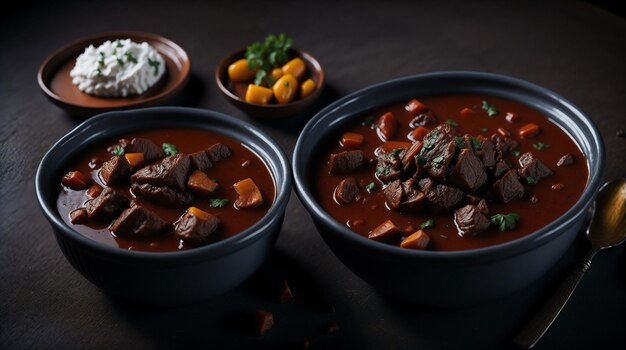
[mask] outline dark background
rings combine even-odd
[[[589,246],[582,236],[548,274],[524,290],[483,305],[457,310],[435,310],[403,304],[378,293],[344,267],[325,246],[296,196],[292,196],[281,235],[268,262],[249,280],[231,292],[198,305],[176,308],[157,308],[133,305],[106,295],[79,275],[63,257],[35,200],[34,185],[35,170],[46,149],[80,122],[45,100],[36,83],[36,71],[47,55],[70,41],[99,32],[125,30],[152,32],[170,38],[186,50],[192,61],[192,80],[175,104],[214,109],[254,123],[274,137],[290,156],[301,127],[319,108],[344,95],[371,84],[398,77],[426,72],[459,69],[495,72],[521,78],[553,90],[580,106],[600,127],[607,149],[606,180],[625,176],[626,139],[616,136],[617,130],[626,128],[626,20],[603,0],[593,3],[576,2],[484,1],[288,2],[172,1],[56,1],[52,4],[16,3],[0,13],[0,348],[136,348],[204,347],[209,348],[299,348],[307,336],[312,348],[407,349],[512,348],[511,339],[539,308]],[[297,45],[317,57],[326,70],[327,86],[320,102],[310,110],[287,120],[268,122],[254,120],[227,103],[219,93],[212,77],[216,65],[223,56],[273,32],[290,34]],[[600,253],[563,312],[537,349],[621,348],[626,342],[626,259],[623,246]],[[257,307],[274,312],[275,327],[261,339],[251,334],[247,321]],[[287,304],[276,303],[272,285],[284,278],[288,278],[296,298]],[[323,334],[327,323],[333,321],[340,325],[337,333]]]

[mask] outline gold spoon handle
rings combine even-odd
[[[532,349],[536,344],[547,331],[559,314],[573,293],[584,274],[590,267],[592,259],[599,250],[594,248],[585,256],[581,263],[575,266],[566,279],[563,281],[558,289],[549,300],[524,328],[518,334],[513,342],[517,346],[524,349]]]

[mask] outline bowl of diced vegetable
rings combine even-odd
[[[292,39],[281,34],[277,36],[269,34],[263,42],[256,42],[227,56],[218,64],[215,74],[216,83],[224,97],[235,106],[251,116],[261,118],[271,119],[287,117],[298,113],[310,107],[320,95],[324,85],[324,72],[319,62],[311,54],[292,46]]]

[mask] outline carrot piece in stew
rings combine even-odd
[[[391,220],[387,220],[375,228],[369,233],[368,238],[374,240],[379,241],[383,241],[388,239],[391,237],[401,234],[402,232]]]
[[[363,135],[356,133],[350,132],[347,132],[343,133],[341,142],[342,146],[347,147],[358,147],[362,145],[364,140],[364,139]]]
[[[187,208],[187,213],[196,217],[201,220],[206,221],[210,218],[211,214],[208,213],[196,207],[192,207],[194,206]]]
[[[430,131],[431,130],[423,126],[419,126],[413,130],[409,133],[408,138],[412,141],[422,141],[425,135],[429,133]]]
[[[142,164],[144,161],[144,154],[142,153],[125,153],[124,155],[130,166],[132,170],[139,168]]]
[[[406,110],[414,116],[426,110],[426,106],[422,103],[416,99],[411,99],[405,107],[405,111]]]
[[[405,238],[401,241],[400,246],[403,248],[417,249],[422,250],[426,248],[430,241],[430,237],[424,231],[420,229],[414,233],[409,236]]]
[[[239,196],[234,205],[238,208],[249,208],[256,207],[263,204],[263,198],[261,192],[257,186],[251,178],[247,178],[234,184],[233,186]]]
[[[468,118],[472,117],[476,115],[476,113],[473,109],[469,108],[465,107],[467,108],[463,108],[460,112],[460,116],[463,118]]]
[[[397,127],[397,122],[395,116],[391,112],[387,112],[380,116],[375,124],[378,136],[384,141],[391,139],[394,135],[396,131]]]
[[[90,179],[81,172],[79,171],[71,171],[63,176],[62,180],[62,184],[68,187],[73,190],[81,190],[86,188],[90,184]]]
[[[503,128],[497,128],[498,133],[504,137],[508,137],[510,136],[510,132],[507,129]]]
[[[218,183],[210,179],[203,171],[199,170],[195,170],[190,176],[188,180],[187,185],[190,189],[200,195],[208,195],[214,192],[218,189],[219,185]]]
[[[541,130],[539,126],[536,124],[532,123],[528,123],[519,129],[519,135],[520,137],[525,139],[527,138],[531,138],[539,134]]]

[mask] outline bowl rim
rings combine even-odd
[[[460,70],[462,71],[444,71],[425,73],[398,78],[374,84],[349,94],[325,107],[309,120],[303,129],[296,143],[294,150],[292,163],[295,191],[302,203],[315,221],[319,221],[331,229],[324,231],[331,235],[336,235],[358,246],[396,256],[411,258],[420,258],[435,262],[463,260],[469,263],[478,262],[475,258],[489,256],[495,258],[505,258],[524,252],[550,241],[561,233],[565,232],[565,228],[571,225],[583,214],[585,206],[591,203],[600,185],[605,161],[605,152],[602,137],[596,125],[582,110],[563,97],[548,89],[521,79],[494,73]],[[302,149],[308,141],[307,136],[320,120],[326,115],[340,109],[345,105],[355,101],[365,94],[384,89],[385,87],[414,80],[447,79],[462,79],[488,80],[492,82],[504,82],[524,90],[528,90],[557,101],[569,112],[580,119],[574,120],[578,128],[588,131],[592,137],[590,141],[597,149],[595,165],[590,162],[589,156],[585,154],[589,170],[589,178],[584,191],[575,204],[563,214],[545,226],[527,235],[507,242],[475,249],[452,251],[435,251],[407,249],[369,239],[352,231],[337,221],[318,204],[303,173],[310,159],[303,159]],[[337,119],[348,119],[356,115],[352,114]],[[582,150],[579,141],[570,136]],[[320,135],[327,135],[329,129]]]
[[[289,48],[296,53],[296,57],[302,58],[308,63],[313,66],[318,73],[319,77],[315,91],[306,97],[284,104],[268,104],[266,105],[248,102],[240,98],[227,88],[220,77],[222,71],[226,69],[237,57],[243,58],[247,48],[238,49],[222,58],[216,67],[214,77],[219,89],[228,99],[241,104],[256,108],[264,109],[270,111],[274,110],[274,111],[283,109],[292,108],[307,104],[312,100],[317,98],[325,83],[325,73],[323,67],[316,58],[307,52],[297,47]]]
[[[49,54],[39,67],[37,74],[37,81],[40,88],[44,94],[53,100],[58,104],[66,105],[93,112],[120,110],[151,103],[175,94],[181,89],[190,78],[191,66],[191,61],[186,51],[180,46],[173,41],[163,36],[153,33],[137,31],[110,31],[108,32],[102,32],[82,37],[71,41]],[[107,39],[111,37],[123,37],[132,39],[139,38],[148,38],[153,41],[157,41],[162,43],[173,49],[182,59],[181,63],[180,76],[176,84],[168,89],[163,88],[157,93],[149,97],[144,98],[119,106],[93,106],[75,103],[56,94],[52,90],[44,80],[43,75],[53,60],[71,50],[76,46],[81,45],[86,46],[96,41]],[[124,97],[114,97],[114,99],[124,100]]]
[[[38,203],[45,216],[55,230],[83,247],[99,253],[122,258],[137,259],[152,261],[172,262],[182,260],[214,259],[241,249],[266,236],[269,232],[262,234],[276,219],[282,216],[290,197],[292,186],[292,177],[288,159],[281,147],[265,133],[256,127],[242,120],[216,111],[189,107],[168,107],[143,108],[127,111],[113,111],[100,114],[86,120],[67,133],[48,150],[40,162],[35,177],[35,186]],[[74,230],[62,220],[56,209],[56,204],[47,202],[44,193],[44,188],[48,179],[42,176],[43,168],[51,165],[53,153],[65,146],[66,142],[78,137],[89,145],[104,139],[89,136],[93,134],[80,134],[90,126],[94,126],[100,131],[109,123],[115,120],[130,118],[134,115],[156,113],[176,115],[183,123],[186,118],[198,118],[223,122],[230,128],[234,126],[246,134],[251,134],[256,140],[252,142],[230,137],[244,144],[249,143],[256,143],[259,147],[264,148],[275,157],[276,161],[259,156],[268,164],[268,168],[274,180],[276,195],[274,202],[265,215],[258,221],[246,229],[228,238],[203,246],[181,251],[165,252],[154,252],[123,249],[91,239]],[[270,164],[274,165],[279,175],[272,171]],[[279,184],[277,176],[282,177],[283,181]],[[171,127],[177,127],[175,121]],[[127,131],[135,130],[139,128],[131,128]],[[201,128],[206,131],[211,128]]]

